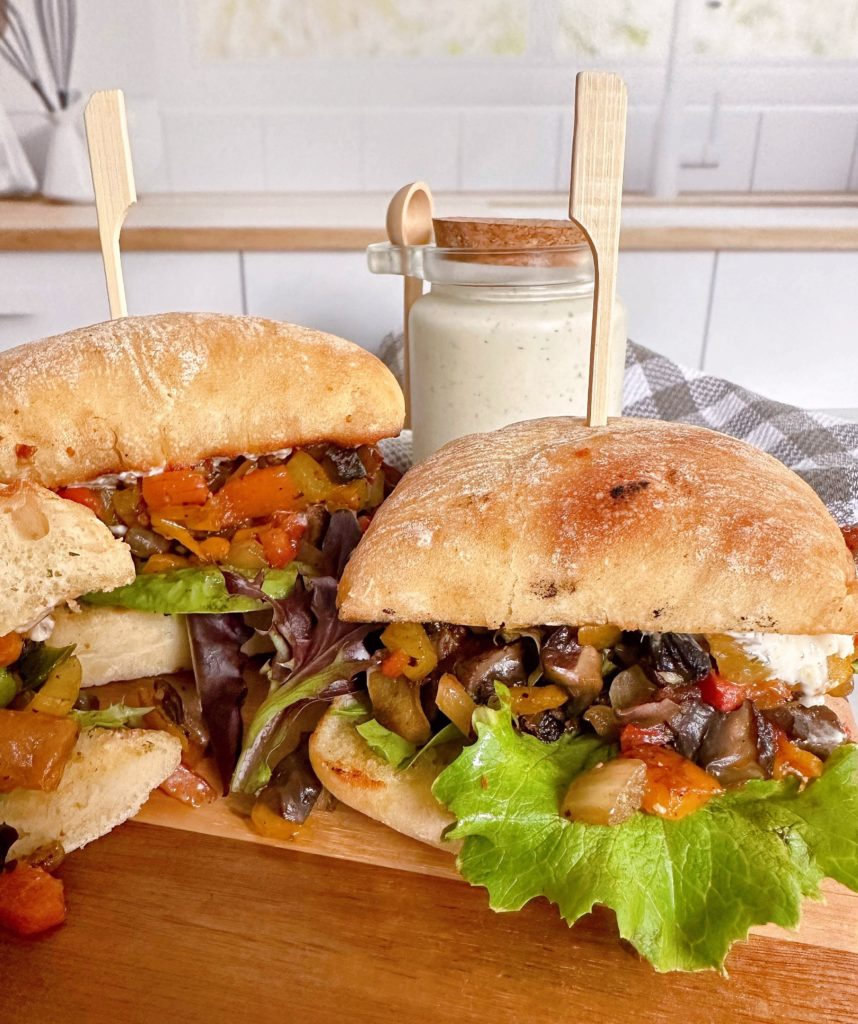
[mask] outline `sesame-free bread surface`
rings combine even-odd
[[[756,631],[798,634],[858,632],[858,587],[855,564],[838,527],[812,489],[776,459],[743,442],[697,426],[648,420],[620,419],[590,429],[578,418],[552,418],[519,423],[493,433],[473,435],[451,442],[407,474],[373,520],[345,570],[339,592],[342,618],[360,621],[441,621],[485,627],[609,623],[628,629],[689,632]]]
[[[20,836],[8,854],[13,858],[26,855],[41,846],[57,840],[68,853],[106,834],[113,828],[136,814],[150,794],[176,770],[181,760],[181,744],[177,738],[164,732],[141,729],[98,729],[81,732],[56,790],[48,792],[20,789],[0,795],[0,820],[14,827]]]
[[[205,457],[256,454],[322,441],[353,447],[399,433],[404,417],[403,397],[392,375],[376,357],[351,342],[314,330],[260,318],[211,314],[171,313],[127,318],[83,328],[0,353],[4,400],[0,414],[0,480],[31,479],[53,488],[114,472],[193,464]]]
[[[91,591],[108,590],[132,582],[135,576],[133,560],[129,548],[114,538],[109,529],[87,507],[59,497],[43,487],[24,481],[9,485],[0,484],[0,636],[12,631],[23,631],[56,606]]]
[[[460,844],[442,841],[442,832],[456,820],[432,795],[431,787],[437,777],[461,750],[461,744],[440,746],[427,751],[411,767],[399,770],[374,754],[357,730],[352,719],[336,712],[346,698],[339,698],[320,720],[309,741],[309,755],[316,775],[328,791],[348,806],[402,833],[429,844],[455,852]]]

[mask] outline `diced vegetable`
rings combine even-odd
[[[20,634],[14,632],[10,632],[0,638],[0,667],[6,667],[14,663],[21,655],[23,647],[23,639]]]
[[[670,742],[672,738],[672,734],[669,728],[663,724],[647,727],[635,724],[630,724],[622,727],[620,734],[621,749],[624,754],[643,746],[652,745],[664,745]]]
[[[230,545],[226,561],[228,565],[246,572],[255,572],[266,567],[268,563],[266,559],[264,550],[255,533],[248,530],[242,530],[234,536]]]
[[[711,671],[711,660],[703,640],[691,634],[667,632],[649,634],[647,640],[653,666],[660,678],[665,682],[697,682],[706,677]]]
[[[188,568],[190,564],[188,558],[178,555],[157,553],[148,558],[141,571],[145,574],[157,574],[171,572],[179,569]]]
[[[51,647],[46,644],[34,643],[26,646],[23,654],[16,666],[16,671],[22,680],[23,688],[27,690],[39,688],[45,681],[53,670],[70,657],[74,649],[74,645],[70,645],[60,648]]]
[[[622,635],[622,631],[617,627],[610,625],[602,625],[600,626],[581,626],[578,631],[578,642],[582,647],[591,646],[600,650],[608,649],[618,643]]]
[[[648,702],[655,692],[656,688],[646,675],[640,666],[636,665],[621,672],[612,680],[609,691],[609,698],[613,709],[622,709]]]
[[[776,729],[776,750],[772,774],[775,779],[780,780],[792,775],[797,777],[804,783],[821,775],[824,767],[823,761],[807,750],[803,750],[787,738],[781,729]]]
[[[306,525],[295,518],[280,525],[275,525],[261,533],[261,542],[264,556],[268,564],[274,568],[283,568],[294,560],[298,552],[301,540],[306,530]]]
[[[388,654],[382,661],[380,667],[380,671],[388,678],[392,679],[404,674],[404,669],[410,665],[410,657],[402,650],[395,650]]]
[[[689,701],[682,709],[679,715],[671,721],[670,725],[675,737],[675,745],[678,752],[683,756],[689,759],[696,759],[707,730],[718,713],[710,704],[697,701]]]
[[[220,512],[223,526],[235,524],[244,521],[268,517],[279,511],[288,511],[304,506],[306,501],[301,502],[301,488],[287,465],[275,465],[253,470],[240,477],[229,480],[217,493],[213,501]]]
[[[204,554],[203,562],[207,563],[216,564],[226,562],[229,555],[231,545],[229,540],[223,537],[216,536],[207,538],[201,541],[199,545]]]
[[[269,783],[256,800],[251,815],[252,822],[262,834],[283,839],[292,839],[304,825],[324,789],[313,771],[306,748],[299,748],[280,761],[275,768]]]
[[[308,503],[313,504],[324,502],[334,488],[334,484],[322,466],[305,451],[298,451],[292,455],[287,464],[288,473],[300,494]]]
[[[18,861],[10,871],[0,871],[0,925],[17,935],[24,936],[36,935],[63,923],[66,915],[63,884],[44,870]]]
[[[562,706],[569,700],[569,693],[561,687],[553,684],[543,686],[514,686],[509,688],[510,704],[513,714],[518,715],[534,714]]]
[[[401,676],[395,679],[389,679],[378,671],[368,672],[367,687],[372,703],[374,716],[383,725],[403,738],[419,746],[426,742],[431,734],[431,728],[421,705],[419,685]]]
[[[602,668],[602,657],[595,646],[580,646],[580,630],[577,640],[573,629],[561,627],[554,631],[541,647],[541,662],[545,679],[564,687],[573,700],[573,710],[580,713],[597,699],[603,687]]]
[[[205,556],[203,551],[189,530],[177,522],[172,520],[167,513],[172,509],[166,509],[161,513],[153,513],[151,517],[152,528],[164,536],[177,541],[204,561]]]
[[[642,703],[629,708],[619,708],[615,710],[616,718],[623,723],[630,723],[646,727],[650,727],[669,722],[681,711],[680,706],[668,698]]]
[[[130,528],[138,525],[141,497],[141,491],[139,486],[136,484],[129,487],[117,488],[112,495],[112,504],[114,512],[121,522]]]
[[[0,713],[0,792],[10,792],[18,787],[48,791],[56,789],[78,736],[78,724],[69,718],[59,718],[26,710],[18,711],[3,709]]]
[[[205,476],[198,471],[190,469],[180,469],[144,477],[142,481],[142,495],[150,509],[158,509],[175,505],[204,505],[210,496],[209,490]]]
[[[438,663],[437,654],[422,624],[393,622],[389,624],[382,633],[380,639],[387,649],[392,651],[401,650],[409,656],[409,664],[403,668],[403,674],[410,680],[416,682],[422,680],[434,670]]]
[[[133,526],[128,530],[124,539],[133,553],[139,557],[147,558],[153,554],[166,553],[170,547],[170,540],[152,531],[139,526]]]
[[[765,717],[772,723],[787,734],[798,747],[809,751],[824,760],[830,756],[838,746],[847,741],[848,737],[836,713],[825,705],[806,707],[794,701],[766,711]]]
[[[12,702],[19,692],[19,686],[18,681],[14,675],[5,667],[0,670],[0,708],[5,708]]]
[[[838,697],[847,697],[852,693],[854,674],[852,660],[832,655],[827,658],[828,675],[831,685],[827,692],[831,695]]]
[[[197,808],[216,799],[217,793],[213,786],[202,776],[183,764],[178,767],[159,787],[166,793],[185,804]]]
[[[629,756],[645,763],[647,776],[646,785],[641,808],[648,813],[672,820],[680,819],[699,809],[715,796],[723,793],[723,789],[717,780],[695,764],[674,751],[663,747],[642,745],[634,749]]]
[[[472,731],[472,717],[477,705],[456,677],[450,673],[444,673],[439,680],[436,696],[436,703],[438,707],[460,731],[465,736],[469,736]]]
[[[584,712],[583,719],[587,721],[599,736],[614,739],[619,736],[621,725],[613,709],[607,706],[594,704]]]
[[[732,785],[753,779],[765,778],[768,774],[760,763],[757,741],[757,730],[753,705],[750,701],[745,701],[736,710],[717,716],[709,726],[699,750],[698,759],[708,773],[725,785]]]
[[[561,813],[564,817],[594,825],[613,826],[626,821],[641,808],[647,783],[647,769],[643,761],[631,758],[618,758],[600,764],[576,777],[567,790],[561,805]]]
[[[735,638],[722,634],[715,634],[707,637],[710,647],[710,652],[718,667],[719,675],[732,682],[746,687],[750,684],[764,682],[770,678],[769,669],[763,663],[749,655]]]
[[[64,718],[71,711],[79,695],[82,678],[82,670],[79,660],[72,656],[55,667],[28,705],[29,710]]]
[[[100,489],[81,487],[60,488],[57,493],[59,497],[84,505],[92,511],[100,518],[104,517],[106,508],[105,493]]]
[[[737,709],[745,700],[745,692],[742,687],[728,681],[713,671],[700,684],[700,693],[702,700],[720,712],[731,712]]]

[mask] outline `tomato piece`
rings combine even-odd
[[[159,787],[165,792],[176,799],[195,808],[199,807],[216,799],[217,793],[213,786],[201,775],[195,772],[183,764],[178,767]]]
[[[237,523],[242,521],[269,517],[279,511],[291,511],[303,506],[300,491],[286,465],[275,465],[257,469],[227,481],[217,494],[214,500],[221,510],[224,523]]]
[[[104,490],[84,487],[70,487],[58,489],[57,493],[59,497],[84,505],[100,517],[104,515],[106,508],[105,494]]]
[[[821,775],[824,767],[823,761],[809,751],[804,750],[788,739],[787,735],[780,729],[776,730],[776,750],[772,773],[774,779],[781,780],[791,775],[796,776],[804,783]]]
[[[672,738],[672,734],[664,723],[646,727],[632,723],[623,727],[620,734],[620,744],[623,754],[630,753],[641,746],[666,745]]]
[[[13,632],[0,637],[0,667],[6,667],[17,661],[21,654],[23,646],[23,640],[20,634]]]
[[[63,923],[66,915],[63,883],[41,868],[32,866],[19,861],[10,871],[0,871],[0,925],[20,936],[29,936],[38,934]]]
[[[306,524],[295,518],[281,524],[277,523],[260,533],[260,538],[264,556],[269,565],[275,568],[283,568],[292,562],[297,555],[302,538],[306,530]]]
[[[720,712],[730,712],[735,710],[743,704],[745,699],[745,692],[743,688],[728,681],[713,671],[712,673],[700,682],[700,695],[702,700]]]
[[[393,679],[403,675],[405,668],[409,666],[410,662],[410,658],[406,652],[402,650],[395,650],[386,656],[381,663],[380,670],[385,677]]]
[[[622,751],[624,755],[644,762],[647,770],[647,781],[641,808],[647,813],[671,820],[678,820],[699,809],[715,796],[725,792],[717,780],[695,764],[674,751],[663,747],[642,745],[631,752]]]
[[[143,498],[151,509],[158,509],[173,505],[204,505],[211,494],[205,477],[201,472],[190,469],[178,469],[144,477],[141,486]]]

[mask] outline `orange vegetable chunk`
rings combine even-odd
[[[30,936],[38,934],[63,923],[66,916],[63,883],[41,868],[19,862],[9,871],[0,871],[0,925],[20,936]]]
[[[210,494],[205,475],[190,468],[170,471],[142,478],[142,494],[149,508],[159,509],[175,505],[204,505]]]
[[[678,820],[701,808],[713,797],[725,791],[716,779],[689,760],[672,750],[662,747],[643,745],[633,750],[623,751],[623,755],[643,761],[647,770],[647,779],[642,808],[646,813],[673,820]]]

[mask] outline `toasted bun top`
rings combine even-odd
[[[135,574],[131,551],[112,536],[110,530],[82,505],[61,498],[29,481],[8,486],[0,484],[0,635],[26,629],[56,605],[95,590],[106,590],[132,582]]]
[[[0,480],[32,479],[52,488],[123,470],[189,465],[209,456],[264,453],[325,440],[350,447],[398,434],[404,419],[403,397],[391,373],[375,356],[348,341],[306,328],[259,318],[210,314],[174,313],[128,318],[84,328],[0,353],[0,376],[5,391],[0,416]]]
[[[377,514],[347,566],[340,589],[341,615],[350,621],[438,620],[479,627],[611,623],[626,629],[691,632],[756,631],[802,634],[858,633],[858,584],[855,564],[838,527],[812,489],[776,459],[736,439],[698,427],[650,420],[621,419],[590,429],[580,419],[556,418],[518,423],[499,431],[455,440],[408,473]]]

